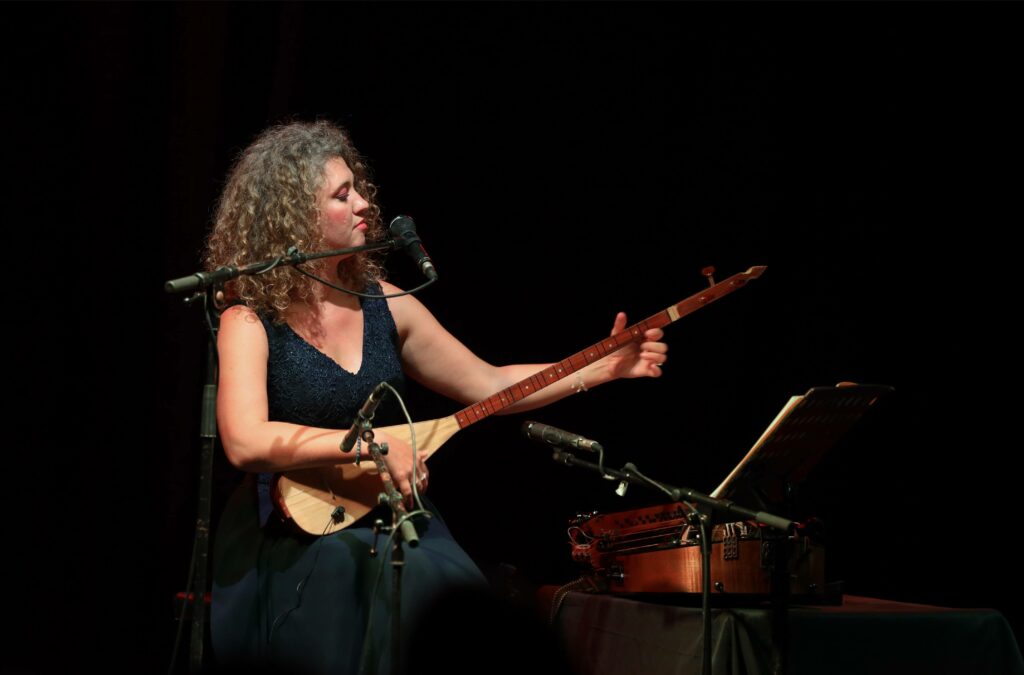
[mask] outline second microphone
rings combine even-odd
[[[603,447],[597,442],[569,432],[547,425],[532,421],[525,421],[522,426],[522,434],[528,439],[545,443],[554,446],[576,450],[586,450],[592,452],[603,452]]]

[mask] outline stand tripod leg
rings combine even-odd
[[[789,565],[791,544],[787,536],[783,535],[771,540],[773,550],[772,573],[771,633],[772,637],[772,659],[771,672],[775,675],[783,675],[788,672],[789,650],[789,622],[788,613],[790,601],[790,584]]]
[[[215,344],[211,341],[207,347],[206,383],[204,387],[201,418],[201,445],[197,511],[197,523],[195,536],[193,564],[193,584],[186,591],[186,601],[191,594],[191,623],[189,673],[202,673],[204,660],[204,643],[207,631],[207,618],[206,599],[211,515],[213,460],[217,438],[216,415],[217,377],[218,373]]]

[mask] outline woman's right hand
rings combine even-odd
[[[388,446],[388,453],[383,455],[383,460],[388,472],[382,479],[390,478],[395,487],[403,496],[407,510],[414,508],[412,487],[413,481],[413,473],[412,450],[411,445],[400,439],[390,437],[386,439]],[[421,496],[426,490],[428,483],[428,472],[422,455],[418,458],[417,467],[417,490]]]

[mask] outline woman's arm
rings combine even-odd
[[[424,306],[411,295],[388,300],[399,333],[402,360],[409,375],[429,388],[464,404],[475,403],[541,370],[551,364],[521,364],[496,367],[480,359],[448,332]],[[660,365],[667,360],[667,345],[660,341],[663,335],[662,329],[652,329],[645,333],[646,342],[627,346],[520,401],[501,412],[519,412],[541,407],[576,392],[581,384],[587,389],[615,379],[633,377],[660,376]],[[618,313],[611,334],[619,332],[626,327],[626,314]],[[386,293],[393,293],[401,290],[390,284],[382,283]]]

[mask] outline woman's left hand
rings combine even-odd
[[[661,377],[661,365],[667,361],[668,344],[660,341],[664,335],[664,331],[658,327],[646,331],[644,335],[645,341],[639,344],[633,343],[605,357],[611,378]],[[625,329],[627,325],[627,315],[623,312],[619,312],[615,319],[611,333],[613,335]]]

